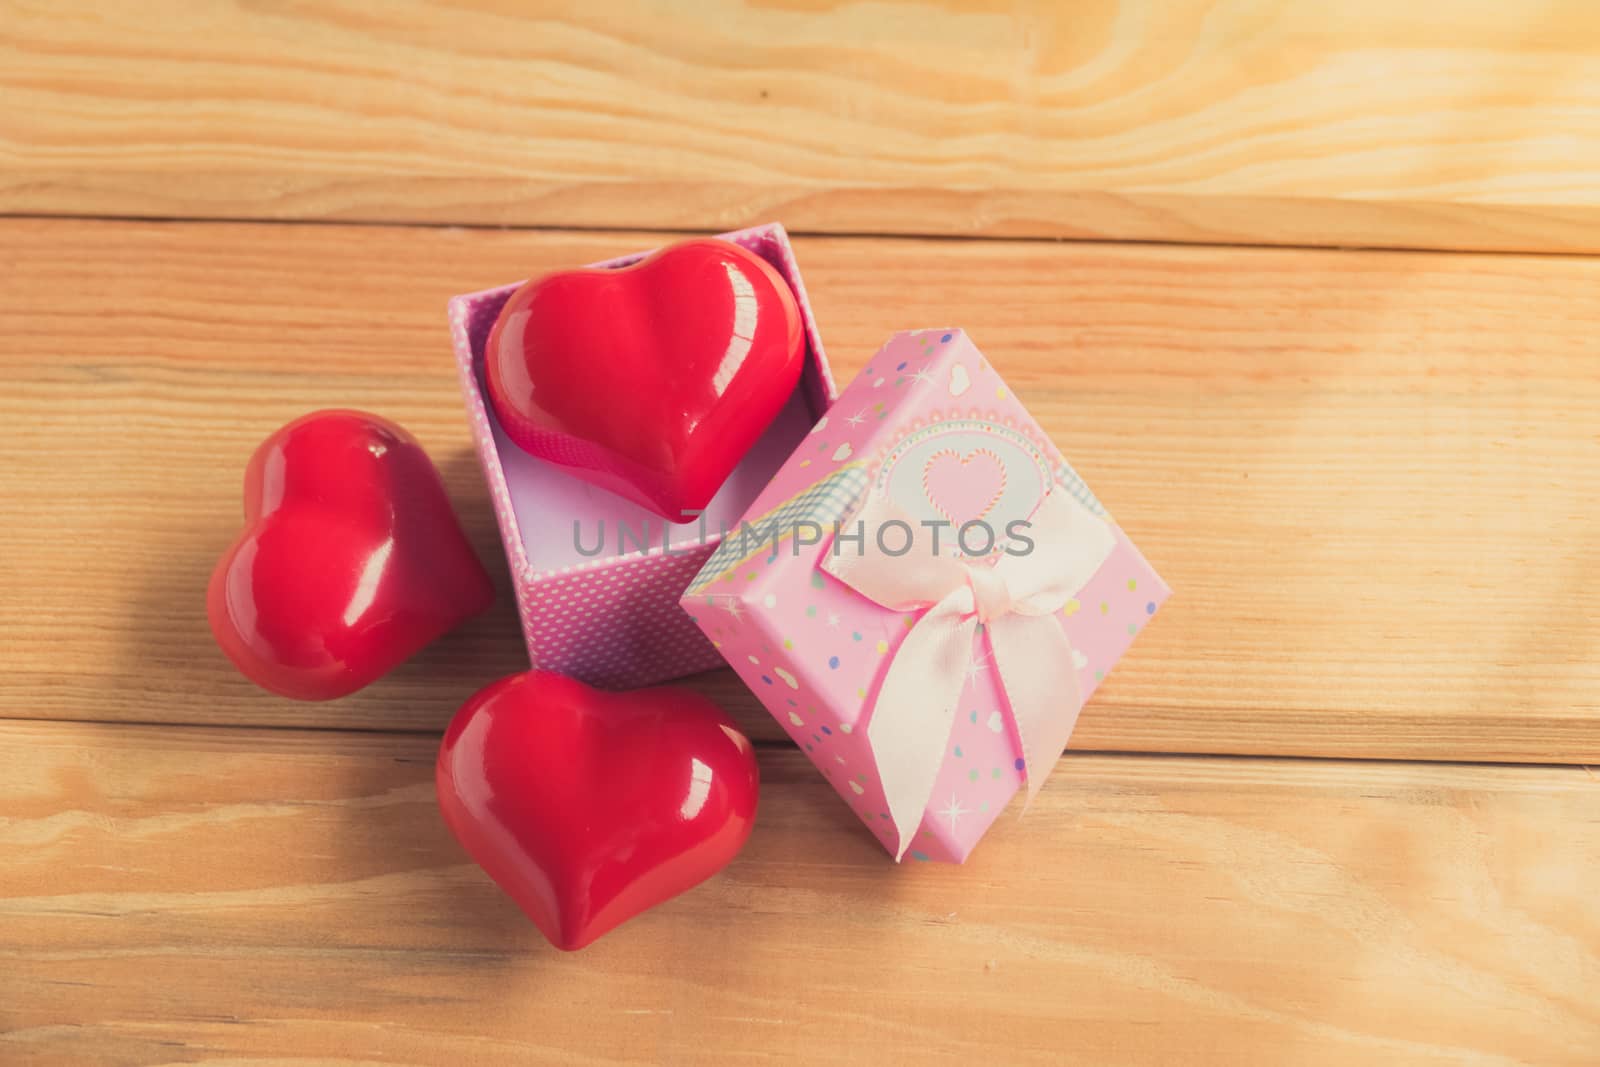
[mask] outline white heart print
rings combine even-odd
[[[949,391],[952,396],[962,396],[971,386],[971,380],[968,372],[963,363],[956,363],[951,367]]]
[[[840,462],[847,460],[852,454],[852,449],[850,443],[846,442],[839,445],[832,455],[833,461]]]
[[[812,435],[825,429],[828,423],[828,418],[825,414],[817,421],[810,432]]]

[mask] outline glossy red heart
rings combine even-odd
[[[437,470],[415,438],[393,422],[354,411],[321,411],[289,423],[262,442],[246,468],[244,495],[245,527],[214,569],[207,595],[208,616],[215,641],[248,678],[274,693],[305,700],[333,699],[362,688],[492,602],[493,585],[458,524]]]
[[[496,417],[513,441],[530,453],[678,522],[685,511],[703,509],[789,399],[800,376],[805,350],[802,320],[792,289],[768,262],[733,243],[708,237],[672,245],[627,268],[566,270],[527,283],[507,300],[488,336],[485,359],[488,392]]]
[[[755,818],[759,776],[752,745],[715,704],[698,694],[669,687],[609,693],[552,672],[530,671],[499,680],[474,695],[459,710],[446,732],[436,766],[437,793],[444,819],[471,856],[507,892],[553,944],[566,951],[581,948],[629,918],[692,887],[721,870],[743,846]]]

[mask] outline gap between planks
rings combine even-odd
[[[1284,754],[1218,751],[1156,751],[1068,748],[1059,756],[1060,761],[1082,758],[1271,762],[1453,768],[1504,767],[1568,771],[1576,768],[1600,781],[1595,769],[1584,764],[1503,760],[1421,759],[1396,757]],[[167,732],[179,731],[263,733],[269,735],[311,734],[336,737],[416,739],[442,738],[442,730],[419,728],[384,728],[334,725],[208,722],[173,722],[71,718],[41,718],[21,716],[0,716],[0,738],[8,726],[31,727],[114,727],[136,731]],[[749,739],[756,751],[776,753],[800,751],[790,739],[755,737]]]
[[[1266,241],[1168,240],[1154,238],[1024,234],[951,233],[934,231],[847,231],[784,226],[790,237],[849,240],[923,241],[983,244],[1121,246],[1148,248],[1239,250],[1266,249],[1287,252],[1321,252],[1336,251],[1514,258],[1595,260],[1600,252],[1582,251],[1427,245],[1352,243],[1282,243]],[[84,223],[183,225],[234,225],[272,227],[317,227],[446,231],[473,231],[584,236],[618,234],[687,238],[720,231],[715,227],[661,227],[657,226],[463,222],[393,219],[296,218],[281,219],[240,216],[174,216],[118,214],[83,214],[0,211],[0,220]]]

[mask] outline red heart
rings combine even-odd
[[[471,856],[507,892],[553,944],[566,951],[581,948],[629,918],[696,885],[724,867],[743,846],[755,818],[759,776],[752,745],[714,703],[692,692],[665,687],[610,694],[552,672],[528,671],[493,682],[463,704],[446,732],[436,766],[436,789],[444,819]]]
[[[297,419],[267,438],[252,456],[245,473],[245,528],[214,569],[207,595],[208,617],[217,643],[247,677],[270,691],[299,699],[324,701],[361,689],[493,601],[493,585],[458,524],[437,471],[414,437],[390,421],[354,411],[322,411]]]
[[[678,522],[686,511],[703,509],[792,395],[803,365],[804,337],[798,305],[787,283],[765,260],[728,241],[698,238],[670,246],[627,268],[567,270],[527,283],[509,298],[487,337],[485,364],[488,392],[496,415],[510,438],[528,452]]]

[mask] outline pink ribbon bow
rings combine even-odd
[[[1083,704],[1072,648],[1056,616],[1105,562],[1116,542],[1110,526],[1063,491],[1048,492],[1031,518],[1032,551],[1022,555],[1001,554],[992,566],[934,554],[920,544],[900,557],[882,552],[875,533],[883,522],[912,522],[884,493],[872,491],[852,519],[865,523],[862,552],[831,555],[823,568],[866,598],[895,611],[924,611],[898,648],[881,687],[866,731],[898,837],[897,860],[903,857],[919,827],[945,757],[961,695],[974,655],[974,642],[981,623],[1021,747],[1030,803],[1063,750]]]

